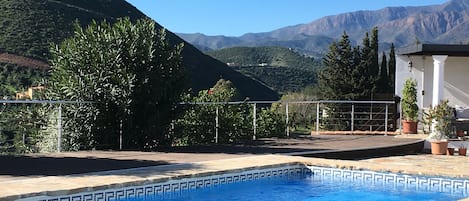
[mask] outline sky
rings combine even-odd
[[[363,10],[378,10],[386,7],[407,6],[416,6],[442,4],[448,0],[126,0],[154,20],[172,32],[181,33],[202,33],[206,35],[212,35],[239,36],[246,33],[255,33],[272,31],[279,28],[311,22],[322,17],[348,12]]]

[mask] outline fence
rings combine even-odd
[[[230,106],[244,104],[249,108],[250,112],[239,115],[251,115],[243,119],[252,120],[251,131],[251,136],[252,140],[256,140],[259,136],[258,124],[261,122],[259,113],[263,109],[269,108],[274,105],[277,113],[281,114],[284,119],[285,127],[282,132],[277,135],[287,137],[300,128],[311,131],[311,134],[319,134],[326,131],[345,131],[352,134],[358,131],[374,132],[379,131],[386,135],[389,131],[393,131],[397,129],[397,119],[399,119],[397,111],[397,104],[393,101],[322,101],[258,101],[236,102],[214,102],[192,103],[181,103],[181,107],[194,106],[211,106],[207,109],[214,109],[209,115],[214,115],[203,119],[214,131],[213,143],[219,143],[222,136],[228,132],[223,128],[222,115],[227,114],[220,111]],[[2,136],[8,135],[12,135],[16,136],[16,143],[23,143],[23,145],[37,142],[28,142],[29,137],[36,134],[30,132],[34,130],[41,132],[45,129],[49,129],[49,133],[43,141],[50,143],[52,148],[58,152],[62,151],[63,133],[63,129],[62,104],[70,104],[91,103],[89,102],[61,101],[22,101],[0,100],[1,107],[0,112],[0,148],[2,145]],[[38,114],[33,113],[35,105],[48,105],[46,113],[50,114],[48,119],[37,119]],[[178,132],[178,121],[174,120],[171,126],[170,132]],[[125,140],[125,134],[120,133],[118,141],[122,150],[122,140]],[[41,127],[47,120],[49,125],[56,125],[45,128]],[[22,139],[17,139],[19,135]]]
[[[257,114],[258,109],[273,104],[279,104],[284,110],[286,126],[285,131],[285,136],[290,136],[291,126],[295,126],[290,117],[296,113],[307,113],[314,114],[309,120],[314,129],[312,133],[319,135],[321,131],[329,130],[332,128],[341,128],[340,131],[347,131],[352,134],[356,131],[366,131],[370,132],[377,131],[382,131],[385,136],[390,131],[395,131],[399,125],[397,122],[398,116],[397,104],[393,101],[326,101],[323,100],[319,101],[258,101],[236,102],[218,102],[180,103],[184,105],[216,105],[213,119],[215,123],[214,127],[216,132],[215,138],[215,142],[218,142],[219,116],[219,108],[225,105],[247,104],[252,105],[253,133],[253,139],[256,139],[257,134],[256,130]],[[308,107],[304,107],[307,111],[298,111],[298,105],[308,105],[315,110],[309,112]]]
[[[91,104],[91,102],[63,101],[39,100],[0,100],[0,153],[5,152],[10,152],[15,143],[20,143],[26,150],[29,144],[34,144],[38,143],[37,139],[31,136],[42,134],[42,143],[49,143],[49,145],[43,145],[49,149],[44,151],[55,151],[59,152],[62,150],[63,134],[63,127],[62,105],[65,104]],[[28,150],[31,152],[35,152],[38,150]],[[22,146],[15,146],[15,149],[17,149]],[[49,127],[45,127],[45,125],[49,125]],[[43,134],[47,132],[47,135]]]

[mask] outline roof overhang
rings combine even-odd
[[[462,45],[442,44],[418,44],[420,45],[410,46],[398,49],[397,52],[398,55],[405,55],[409,56],[414,55],[425,55],[427,56],[436,55],[461,56],[463,57],[465,56],[469,57],[469,45]]]

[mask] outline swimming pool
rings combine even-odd
[[[407,200],[412,201],[445,200],[443,201],[457,200],[465,197],[465,193],[439,187],[436,183],[430,182],[427,186],[419,185],[412,185],[411,180],[424,185],[425,178],[410,178],[406,181],[408,185],[388,181],[387,183],[384,177],[376,177],[372,179],[373,172],[366,172],[366,177],[350,174],[351,177],[343,177],[337,174],[291,174],[233,183],[192,190],[175,191],[171,192],[157,194],[146,198],[130,199],[123,199],[126,201],[141,201],[145,200],[160,201],[217,201],[221,200],[228,201],[304,201],[347,200],[351,200],[370,201],[374,200],[403,201]]]
[[[300,164],[277,167],[266,167],[259,169],[253,169],[234,172],[226,172],[221,174],[182,178],[141,186],[126,187],[121,189],[113,189],[91,192],[59,197],[50,197],[35,200],[122,200],[130,201],[141,200],[167,200],[171,201],[186,200],[202,200],[206,201],[215,200],[237,200],[241,201],[260,200],[286,200],[290,201],[327,200],[456,200],[468,197],[469,181],[464,179],[435,177],[428,177],[378,172],[320,167],[309,167]]]

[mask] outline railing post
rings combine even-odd
[[[57,148],[57,152],[61,152],[62,142],[62,104],[59,104],[57,118]]]
[[[399,104],[399,130],[401,136],[402,134],[402,106],[401,102],[402,104],[402,100]]]
[[[123,132],[122,130],[123,126],[123,122],[121,118],[119,126],[119,150],[122,150],[123,148]]]
[[[253,106],[253,140],[256,140],[257,130],[256,132],[257,126],[257,119],[256,115],[257,117],[256,103],[254,103]]]
[[[354,130],[354,107],[355,109],[353,102],[351,105],[351,131],[353,134]]]
[[[385,136],[387,136],[388,128],[388,104],[386,104],[385,107]]]
[[[287,101],[286,106],[286,136],[288,137],[290,136],[289,129],[289,105]]]
[[[320,102],[317,102],[316,113],[316,135],[319,135],[319,126],[320,120],[319,122],[320,114]]]
[[[370,132],[374,131],[373,130],[373,127],[372,129],[373,125],[373,121],[372,123],[373,117],[373,103],[370,103],[370,113],[369,118],[370,126],[369,124]]]
[[[216,123],[215,128],[215,141],[216,145],[218,143],[219,135],[219,109],[218,104],[216,108],[216,112],[215,123]]]

